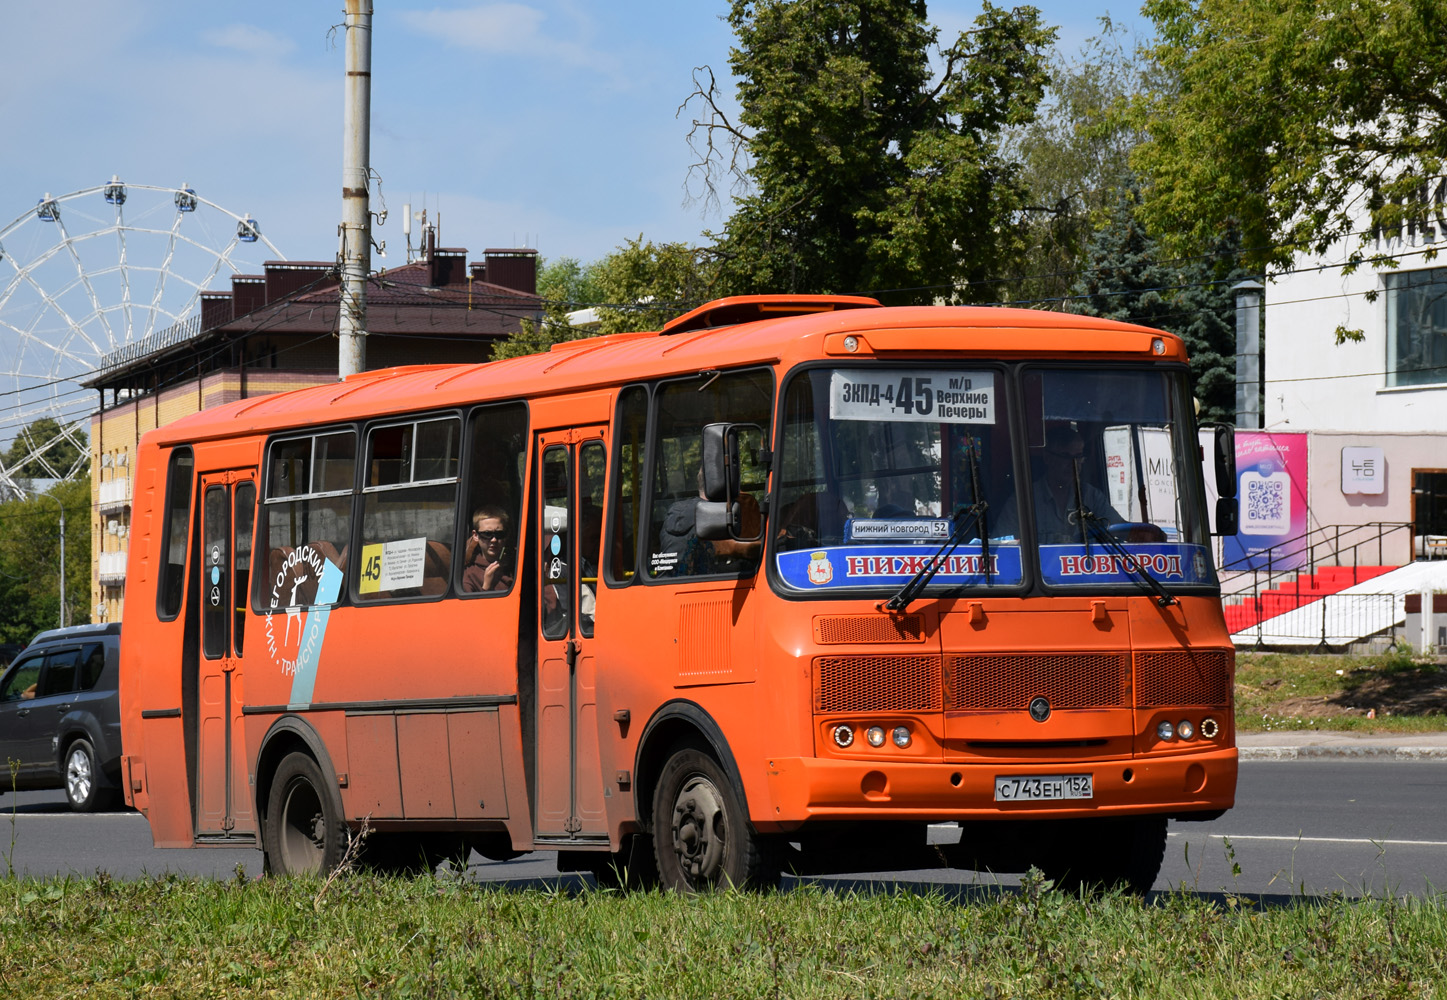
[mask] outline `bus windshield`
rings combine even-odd
[[[1141,587],[1145,573],[1166,587],[1214,583],[1183,373],[1156,369],[1026,368],[1021,374],[1019,399],[1005,389],[1013,374],[1006,367],[963,363],[947,366],[815,368],[798,374],[786,389],[780,454],[777,458],[779,504],[772,530],[775,573],[787,590],[807,593],[858,588],[898,588],[929,565],[931,591],[1022,587],[1028,564],[1045,587]]]
[[[1016,587],[1024,581],[1019,539],[1000,537],[994,521],[1016,502],[1015,470],[1002,369],[966,363],[956,367],[811,369],[792,380],[785,399],[782,450],[775,463],[779,471],[779,514],[775,523],[776,569],[786,587],[807,591],[899,586],[911,580],[938,551],[942,555],[931,585]]]
[[[1198,442],[1190,431],[1190,399],[1182,372],[1141,369],[1026,369],[1022,379],[1022,397],[1031,473],[1031,500],[1043,583],[1071,587],[1125,582],[1146,572],[1166,586],[1215,583],[1199,476]]]

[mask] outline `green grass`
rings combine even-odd
[[[1374,656],[1250,653],[1237,653],[1236,721],[1239,732],[1315,729],[1319,730],[1392,733],[1447,730],[1447,670],[1433,663],[1416,660],[1402,650]]]
[[[104,879],[0,883],[0,994],[9,997],[603,997],[1277,997],[1436,997],[1447,978],[1447,900],[1327,899],[1258,909],[1234,898],[1214,901],[1191,893],[1165,894],[1148,906],[1117,896],[1086,902],[1028,883],[1023,890],[985,890],[961,903],[943,895],[833,893],[815,889],[763,894],[721,893],[692,898],[656,893],[514,891],[428,878],[409,881],[353,876],[336,881],[322,895],[317,881],[273,879],[223,882],[171,878],[122,883]]]

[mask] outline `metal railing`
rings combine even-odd
[[[1311,647],[1322,650],[1343,647],[1368,638],[1380,636],[1395,640],[1405,623],[1405,595],[1388,593],[1339,594],[1319,598],[1312,603],[1273,617],[1259,620],[1250,630],[1255,633],[1254,649],[1264,649],[1272,646]]]
[[[121,364],[138,359],[158,350],[193,339],[201,333],[202,316],[199,312],[183,320],[142,339],[123,346],[103,356],[96,367],[96,371],[103,371]]]
[[[1319,596],[1309,589],[1304,594],[1301,589],[1302,574],[1315,576],[1319,567],[1351,567],[1353,585],[1360,582],[1359,566],[1403,565],[1413,561],[1413,524],[1405,522],[1369,522],[1364,524],[1322,526],[1276,544],[1250,558],[1257,564],[1247,567],[1245,557],[1234,562],[1224,562],[1220,568],[1224,575],[1237,574],[1223,583],[1223,598],[1228,599],[1235,596],[1257,597],[1291,574],[1295,574],[1295,591],[1298,598],[1314,600]],[[1397,556],[1388,557],[1388,538],[1403,545]],[[1266,565],[1264,569],[1259,564],[1264,554]],[[1249,585],[1235,586],[1249,580]]]

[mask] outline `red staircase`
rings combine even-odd
[[[1264,590],[1255,598],[1248,596],[1242,602],[1223,605],[1223,611],[1228,629],[1233,635],[1249,629],[1259,622],[1294,610],[1327,596],[1394,570],[1397,566],[1323,566],[1314,574],[1299,574],[1294,582],[1278,587]]]

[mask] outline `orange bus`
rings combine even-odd
[[[1211,557],[1203,460],[1182,340],[1167,333],[1086,317],[996,308],[886,307],[860,297],[762,296],[715,300],[654,331],[567,342],[544,354],[480,364],[398,368],[209,409],[146,435],[138,453],[121,692],[125,798],[148,818],[157,847],[258,846],[273,873],[328,871],[364,828],[362,861],[399,871],[476,850],[491,859],[556,850],[559,868],[683,888],[767,883],[779,873],[957,867],[1009,872],[1035,865],[1066,884],[1110,882],[1145,891],[1158,874],[1169,820],[1213,819],[1233,804],[1237,767],[1232,708],[1233,658]],[[1230,429],[1217,432],[1218,527],[1236,519]]]

